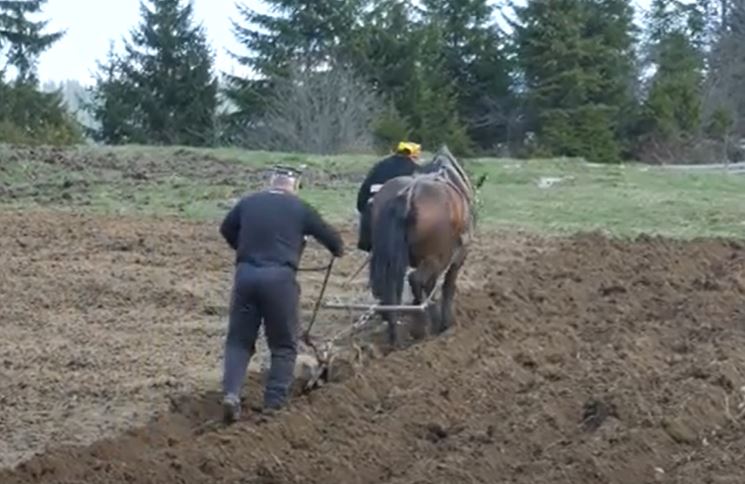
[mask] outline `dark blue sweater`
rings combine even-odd
[[[378,184],[382,185],[389,180],[401,176],[409,176],[414,174],[419,168],[416,162],[404,155],[395,154],[378,162],[369,172],[362,184],[358,192],[357,199],[357,211],[360,213],[364,211],[369,200],[373,195],[371,191],[372,186]]]
[[[324,221],[317,211],[308,205],[295,195],[278,191],[263,191],[244,197],[227,214],[220,227],[220,232],[228,243],[236,252],[236,263],[249,263],[258,267],[275,266],[287,266],[296,270],[305,244],[305,236],[309,235],[314,237],[334,255],[340,257],[343,253],[343,242],[338,232]]]

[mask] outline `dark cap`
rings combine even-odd
[[[292,167],[285,166],[279,165],[275,165],[272,169],[272,175],[281,175],[293,178],[299,178],[302,174],[302,172]]]

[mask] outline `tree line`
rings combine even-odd
[[[83,106],[95,123],[86,130],[93,139],[106,143],[174,144],[199,146],[234,145],[260,149],[330,153],[388,149],[394,141],[408,137],[431,149],[445,142],[457,153],[521,156],[580,156],[599,163],[635,159],[652,162],[716,161],[739,158],[739,142],[745,130],[745,93],[738,84],[745,72],[745,0],[653,0],[647,11],[640,11],[632,0],[536,0],[496,3],[486,0],[381,0],[267,0],[271,15],[238,5],[232,31],[244,49],[232,54],[252,75],[236,76],[217,73],[204,30],[195,20],[191,3],[186,0],[141,0],[141,20],[132,30],[121,51],[113,50],[99,63],[97,77]],[[64,33],[45,33],[45,21],[32,22],[28,16],[39,13],[46,0],[0,1],[0,49],[15,72],[14,80],[4,71],[0,91],[0,139],[14,124],[27,133],[26,124],[40,123],[36,109],[22,107],[43,105],[49,111],[40,126],[72,125],[66,113],[50,116],[60,104],[53,94],[33,95],[37,86],[35,59]]]

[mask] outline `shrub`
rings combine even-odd
[[[45,93],[38,91],[32,84],[20,84],[10,85],[0,82],[0,142],[15,144],[33,144],[68,145],[82,142],[82,129],[72,115],[66,111],[59,92]]]

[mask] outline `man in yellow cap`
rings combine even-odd
[[[359,237],[357,247],[361,250],[368,252],[371,250],[371,217],[370,208],[373,197],[388,180],[401,176],[411,176],[419,169],[417,162],[421,154],[421,146],[417,143],[402,141],[398,145],[394,153],[390,156],[380,161],[369,171],[358,192],[357,201],[357,210],[359,214]]]

